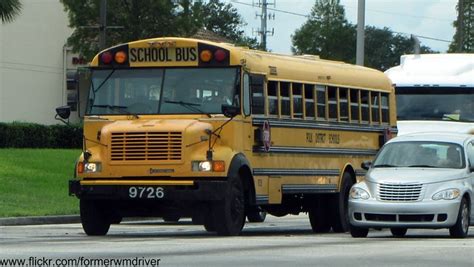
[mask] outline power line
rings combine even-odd
[[[441,20],[452,21],[447,19],[418,16],[415,16],[398,13],[381,11],[375,10],[370,10],[374,12],[385,13],[395,15],[407,16],[412,17],[423,18]],[[310,16],[295,12],[287,11],[274,8],[266,8],[269,10],[273,11],[292,15],[309,18]],[[427,39],[435,41],[451,43],[451,41],[437,38],[433,37],[429,37],[416,34],[412,34],[418,37],[423,39]],[[231,2],[247,6],[255,7],[253,5],[235,0],[231,0]],[[409,33],[401,32],[390,30],[391,32],[410,36],[411,34]],[[348,7],[351,8],[353,7]],[[371,9],[366,9],[369,10]]]

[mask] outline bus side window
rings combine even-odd
[[[314,120],[315,116],[315,98],[314,100],[315,93],[314,95],[315,86],[310,84],[304,84],[304,97],[305,107],[304,105],[305,113],[305,118],[310,120]]]
[[[271,116],[278,116],[278,92],[277,94],[278,88],[278,82],[274,81],[269,81],[268,84],[267,88],[267,92],[268,98],[267,96],[268,102],[267,106],[268,108],[268,115]]]
[[[381,93],[381,107],[382,119],[382,123],[389,123],[389,101],[388,94],[386,93]]]
[[[250,84],[252,108],[252,114],[254,114],[263,115],[265,110],[264,101],[264,76],[262,75],[253,75],[253,73],[250,77]]]
[[[329,115],[329,120],[332,121],[336,121],[338,117],[337,100],[337,94],[338,88],[336,87],[329,86],[328,89],[328,95]]]
[[[359,123],[360,116],[359,107],[360,94],[360,90],[354,89],[350,89],[350,104],[351,122],[354,123]]]
[[[361,121],[365,123],[368,123],[370,118],[369,111],[369,92],[364,90],[360,92],[361,112]]]
[[[327,114],[326,116],[327,111],[326,100],[327,96],[326,91],[326,86],[318,85],[316,86],[317,108],[317,119],[320,120],[326,120],[327,118]]]
[[[292,99],[293,103],[292,108],[293,106],[293,118],[303,118],[303,107],[302,84],[300,83],[293,83],[292,86]]]
[[[371,92],[371,100],[372,118],[372,123],[376,124],[380,124],[380,115],[379,105],[380,99],[379,92]]]
[[[343,122],[349,122],[349,113],[348,102],[349,104],[348,97],[348,89],[346,88],[339,88],[339,120]]]
[[[288,117],[291,115],[290,110],[290,83],[288,82],[280,82],[280,100],[281,106],[280,115],[283,117]]]

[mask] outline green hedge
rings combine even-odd
[[[0,148],[5,148],[9,147],[14,148],[82,148],[82,138],[83,130],[81,125],[49,125],[49,126],[31,123],[14,122],[12,123],[0,123]]]

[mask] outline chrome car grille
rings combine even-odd
[[[182,156],[182,132],[115,132],[111,133],[110,158],[112,162],[141,161],[180,161]]]
[[[402,202],[417,201],[421,198],[421,194],[423,189],[423,184],[378,184],[378,197],[380,200],[387,201]]]

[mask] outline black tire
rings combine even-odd
[[[320,197],[314,204],[309,211],[309,218],[312,229],[314,233],[326,233],[330,231],[331,227],[330,212],[330,208],[327,201],[326,202],[324,197]]]
[[[261,210],[261,208],[257,207],[253,207],[255,208],[251,208],[250,210],[247,214],[247,218],[249,222],[255,223],[259,223],[264,222],[267,214],[265,211]]]
[[[334,197],[334,207],[332,210],[332,217],[331,215],[332,223],[332,227],[334,232],[339,233],[346,232],[350,230],[349,216],[348,211],[348,203],[349,193],[352,186],[353,182],[351,175],[347,171],[343,175],[340,192]]]
[[[470,207],[466,197],[463,197],[460,206],[457,219],[455,225],[449,228],[450,236],[454,238],[465,238],[468,234],[469,227],[470,223]]]
[[[367,237],[369,230],[368,228],[363,228],[351,225],[349,226],[350,230],[350,233],[353,238],[363,238]]]
[[[162,220],[163,219],[166,222],[177,222],[179,221],[181,217],[178,215],[166,215],[168,216],[163,216]]]
[[[390,230],[392,234],[394,237],[398,237],[400,238],[405,236],[407,232],[407,228],[390,228]]]
[[[216,232],[221,236],[235,236],[240,234],[245,222],[245,202],[243,185],[239,176],[229,176],[227,183],[227,187],[225,197],[222,201],[214,203],[212,206],[212,216]]]
[[[80,199],[80,214],[82,226],[85,233],[90,236],[99,236],[106,235],[110,227],[111,223],[111,219],[107,212],[106,206],[104,202],[93,200],[88,200]]]

